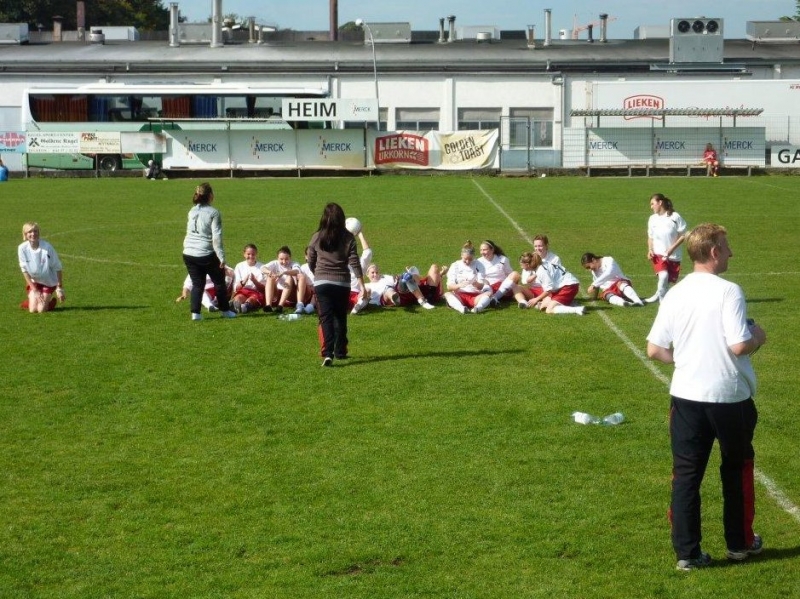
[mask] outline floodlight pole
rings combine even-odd
[[[377,71],[377,66],[375,42],[371,29],[366,21],[362,19],[357,19],[354,23],[358,26],[365,28],[368,35],[369,41],[372,47],[372,55],[374,82],[375,94],[377,105],[377,116],[376,120],[377,130],[380,131],[380,108],[379,91]]]

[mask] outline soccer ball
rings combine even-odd
[[[345,220],[345,225],[348,231],[357,236],[362,230],[362,225],[359,219],[354,217],[350,217]]]

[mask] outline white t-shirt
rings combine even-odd
[[[507,256],[494,255],[490,261],[481,256],[475,261],[483,267],[485,281],[490,285],[503,281],[513,270],[511,267]]]
[[[536,277],[538,284],[542,287],[544,291],[554,292],[567,285],[580,284],[577,278],[560,265],[547,262],[543,262],[536,270]]]
[[[372,281],[370,280],[366,281],[366,287],[370,294],[369,303],[373,305],[380,305],[383,294],[390,288],[395,288],[396,282],[395,276],[387,275],[383,275],[376,281]]]
[[[652,250],[654,254],[663,256],[678,237],[686,232],[688,227],[687,223],[676,211],[669,215],[665,214],[653,214],[649,217],[648,224],[648,238],[652,239]],[[679,262],[683,253],[680,245],[667,259]]]
[[[246,279],[249,280],[244,287],[255,291],[259,289],[253,281],[254,278],[256,280],[263,285],[265,282],[265,276],[261,269],[264,265],[260,261],[256,261],[255,265],[251,266],[245,260],[236,265],[234,271],[235,275],[234,282],[234,287],[237,288],[240,283]],[[251,279],[247,279],[249,275],[253,275]]]
[[[461,284],[472,281],[474,285],[458,290],[462,293],[474,295],[480,294],[484,287],[484,279],[483,266],[475,259],[469,266],[461,260],[459,260],[451,264],[447,274],[447,282],[448,286]]]
[[[305,276],[309,283],[313,285],[315,278],[313,272],[312,272],[308,263],[304,263],[300,268],[301,273]]]
[[[290,271],[300,272],[300,267],[299,263],[293,261],[284,266],[276,259],[271,261],[262,267],[262,272],[265,276],[269,274],[278,276],[277,283],[277,288],[282,290],[288,287],[290,282],[288,280],[294,275],[284,274]]]
[[[670,388],[671,395],[688,400],[713,403],[735,403],[753,397],[756,391],[756,379],[749,356],[734,356],[729,346],[749,340],[752,336],[746,322],[746,307],[744,295],[739,286],[713,274],[693,272],[673,287],[661,302],[658,313],[647,339],[650,343],[663,348],[673,347],[674,371]]]
[[[592,285],[601,290],[606,290],[617,281],[621,279],[628,279],[614,259],[608,255],[601,258],[599,269],[591,271],[593,280]]]
[[[35,282],[48,287],[56,287],[58,283],[57,273],[63,269],[58,255],[53,246],[46,241],[40,239],[38,249],[33,249],[27,240],[18,246],[18,252],[19,264],[22,272],[28,274]]]

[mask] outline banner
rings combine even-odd
[[[80,147],[79,152],[89,154],[121,154],[120,132],[110,131],[99,131],[95,132],[80,132]]]
[[[24,132],[0,132],[0,153],[25,153],[26,149],[26,136]]]
[[[346,129],[344,130],[301,130],[296,132],[298,143],[297,162],[299,168],[329,169],[333,168],[360,169],[365,167],[365,156],[364,131],[359,129]]]
[[[80,153],[80,134],[76,132],[27,132],[25,152],[35,154]]]
[[[497,158],[499,133],[497,129],[486,130],[447,132],[430,131],[422,133],[414,131],[380,132],[371,131],[369,135],[369,164],[379,169],[398,169],[472,170],[493,167]]]
[[[800,168],[800,147],[796,146],[777,146],[773,145],[771,149],[770,166],[774,168]]]
[[[378,121],[378,104],[376,99],[311,99],[283,98],[281,118],[286,121],[346,121],[363,122]]]

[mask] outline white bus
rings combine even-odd
[[[134,151],[126,151],[124,134],[159,133],[164,130],[190,128],[189,122],[208,121],[207,127],[215,122],[222,128],[229,122],[252,122],[252,128],[264,129],[326,128],[325,122],[285,121],[281,115],[283,98],[324,98],[330,95],[325,88],[284,88],[223,83],[209,84],[129,84],[100,82],[88,85],[35,87],[27,89],[23,101],[23,125],[29,140],[27,167],[32,168],[101,170],[140,169],[151,159],[161,163],[163,151],[142,151],[141,144],[130,144]],[[43,148],[44,142],[55,135],[70,133],[88,139],[117,134],[123,136],[123,143],[89,152]]]

